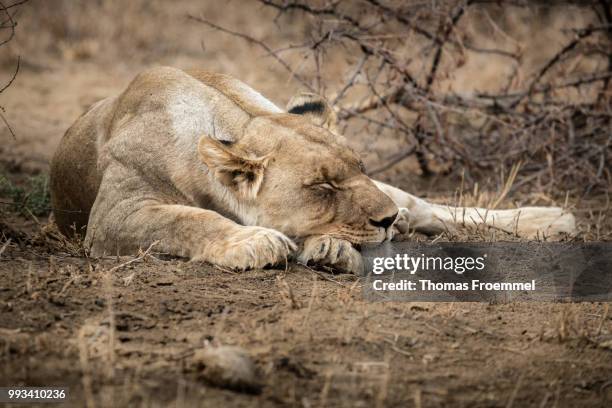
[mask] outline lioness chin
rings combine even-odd
[[[292,99],[286,112],[243,83],[225,75],[163,67],[148,70],[137,76],[122,94],[100,101],[78,119],[63,138],[51,163],[51,194],[57,225],[65,235],[86,229],[85,242],[92,256],[132,253],[157,241],[156,250],[239,270],[277,264],[296,257],[302,263],[314,262],[353,272],[361,270],[361,258],[353,244],[379,243],[391,237],[397,229],[413,228],[428,233],[435,233],[469,224],[481,223],[525,235],[571,233],[574,229],[574,217],[560,209],[533,207],[514,210],[490,211],[479,209],[452,208],[430,204],[398,189],[372,180],[365,174],[359,156],[335,130],[335,115],[325,101],[314,95],[304,94]]]

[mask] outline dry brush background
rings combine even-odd
[[[91,103],[122,90],[136,73],[151,65],[197,66],[237,76],[282,106],[300,89],[324,94],[337,110],[341,128],[364,158],[371,175],[438,202],[506,206],[555,204],[571,208],[580,223],[576,240],[608,240],[612,235],[610,199],[612,19],[610,1],[555,2],[414,0],[306,1],[281,0],[215,1],[16,1],[0,0],[0,361],[0,384],[69,384],[74,395],[73,406],[198,406],[235,405],[358,406],[607,406],[612,398],[612,321],[607,304],[371,304],[361,301],[359,279],[291,265],[287,270],[266,270],[235,274],[146,252],[134,258],[91,260],[79,244],[59,237],[48,217],[47,164],[64,131]],[[264,385],[259,395],[249,395],[211,386],[201,378],[196,356],[207,344],[243,346],[253,357]],[[517,239],[492,235],[488,231],[470,231],[443,239]]]

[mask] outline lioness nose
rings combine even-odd
[[[375,226],[377,227],[381,227],[386,229],[390,227],[393,223],[397,217],[398,213],[396,213],[393,215],[388,217],[382,218],[384,219],[378,220],[370,219],[370,223]]]

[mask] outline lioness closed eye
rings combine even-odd
[[[378,243],[392,236],[395,229],[412,228],[429,233],[455,228],[465,223],[483,223],[524,235],[570,233],[574,230],[574,217],[558,208],[529,207],[516,210],[489,211],[483,220],[484,209],[454,208],[430,204],[393,187],[372,180],[365,174],[358,154],[351,149],[343,136],[336,134],[333,112],[323,100],[314,95],[303,94],[291,100],[287,113],[243,83],[228,76],[196,70],[186,71],[165,67],[148,70],[137,76],[122,94],[98,102],[67,131],[52,161],[51,172],[52,201],[58,226],[65,235],[87,226],[85,241],[93,256],[133,252],[158,240],[157,250],[234,269],[258,268],[279,263],[295,256],[300,262],[326,264],[348,271],[359,271],[362,259],[352,245],[368,242]]]

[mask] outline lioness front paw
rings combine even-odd
[[[302,250],[298,257],[298,261],[306,266],[309,262],[320,265],[330,266],[343,271],[358,274],[363,273],[363,261],[360,253],[354,248],[350,242],[324,235],[308,237],[304,242]]]
[[[194,257],[194,260],[203,260],[224,267],[236,270],[244,270],[276,265],[287,261],[297,247],[292,240],[280,232],[268,228],[253,226],[240,226],[237,230],[228,235],[222,240],[209,244],[200,256]]]
[[[396,237],[402,236],[403,234],[407,234],[410,230],[410,221],[411,219],[409,211],[407,208],[399,208],[398,215],[395,222],[392,227],[389,231],[389,239],[393,239]]]

